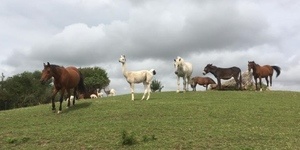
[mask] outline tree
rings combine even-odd
[[[13,77],[9,77],[6,81],[2,81],[1,86],[1,90],[0,95],[1,93],[0,101],[1,106],[0,108],[1,110],[5,109],[9,109],[23,107],[32,106],[37,105],[41,103],[47,103],[47,97],[51,97],[50,96],[51,93],[48,93],[49,89],[51,88],[50,83],[52,81],[48,81],[45,85],[42,85],[39,81],[41,76],[41,72],[40,71],[36,71],[32,73],[30,72],[24,72],[20,74],[14,75]]]
[[[87,92],[96,90],[97,88],[101,89],[109,85],[110,81],[105,70],[99,67],[88,67],[86,68],[81,68],[79,69],[82,73],[84,77],[84,81],[87,91]]]
[[[150,86],[152,92],[154,92],[158,90],[159,90],[160,93],[161,91],[161,90],[164,86],[161,85],[161,82],[155,79],[156,80],[153,80]]]

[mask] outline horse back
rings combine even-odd
[[[187,76],[191,76],[193,71],[192,66],[192,64],[188,62],[184,62],[184,64],[182,68],[183,69],[179,69],[177,70],[178,72],[178,76],[182,77]]]
[[[216,72],[216,73],[219,77],[220,78],[225,79],[229,79],[234,76],[238,76],[241,72],[241,69],[238,67],[233,66],[235,67],[225,68],[218,68]]]
[[[70,88],[76,87],[79,83],[80,79],[80,75],[79,71],[76,67],[70,66],[72,67],[67,67],[66,70],[66,75],[67,73],[66,77],[67,75],[66,79],[68,82],[66,86]]]

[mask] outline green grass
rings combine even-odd
[[[63,114],[52,113],[51,108],[51,104],[5,111],[0,111],[0,149],[121,149],[223,149],[238,150],[242,149],[246,150],[257,149],[298,149],[300,146],[300,92],[274,91],[262,92],[246,91],[209,91],[205,92],[196,92],[178,93],[172,92],[152,93],[150,100],[146,101],[136,100],[132,102],[130,94],[99,99],[77,101],[75,106],[66,110],[66,102],[63,103]],[[143,96],[140,94],[135,94],[136,99]]]

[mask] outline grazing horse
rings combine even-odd
[[[270,79],[270,86],[272,86],[272,83],[273,69],[275,70],[277,74],[276,77],[278,77],[279,76],[281,72],[281,68],[277,66],[273,66],[267,65],[261,66],[253,61],[248,61],[248,71],[250,72],[252,68],[253,72],[253,74],[252,72],[255,81],[256,89],[257,90],[258,90],[257,83],[257,78],[259,78],[260,86],[260,91],[262,91],[262,85],[261,78],[265,78],[265,79],[267,83],[267,87],[269,87],[269,83],[268,76]]]
[[[236,83],[236,87],[238,90],[238,85],[241,90],[242,88],[242,82],[241,69],[237,67],[224,68],[220,68],[215,66],[211,64],[207,64],[207,65],[204,69],[203,73],[204,75],[210,72],[211,73],[217,78],[217,82],[219,90],[221,89],[221,79],[223,79],[227,80],[233,77]]]
[[[62,112],[62,107],[63,97],[66,90],[67,92],[67,96],[70,100],[71,95],[70,90],[74,88],[73,92],[74,97],[73,101],[73,105],[75,104],[75,100],[77,93],[76,95],[77,90],[80,92],[84,92],[85,90],[84,84],[83,77],[80,71],[76,68],[71,66],[71,67],[64,68],[64,67],[48,63],[46,65],[44,62],[44,69],[43,69],[40,81],[43,84],[51,78],[53,77],[54,79],[54,89],[52,95],[52,110],[55,111],[56,109],[54,100],[56,95],[59,91],[61,92],[60,101],[60,105],[58,113]],[[70,102],[68,99],[68,107],[70,106]]]
[[[121,56],[119,59],[119,61],[122,65],[122,72],[125,78],[130,85],[132,98],[132,101],[134,101],[134,84],[141,83],[143,83],[144,87],[144,92],[143,96],[141,100],[143,100],[145,97],[146,93],[148,94],[147,101],[150,97],[150,86],[152,82],[153,77],[156,73],[157,72],[153,69],[149,70],[131,71],[127,71],[126,64],[126,60],[125,55],[121,55]]]
[[[197,84],[202,85],[204,87],[206,87],[206,91],[208,89],[208,85],[211,84],[216,84],[214,80],[209,77],[193,77],[191,80],[190,84],[193,89],[193,91],[196,91],[196,88]]]
[[[183,79],[183,90],[184,92],[188,91],[188,85],[190,81],[191,76],[193,71],[192,66],[192,64],[188,62],[185,62],[182,58],[178,56],[176,59],[174,59],[175,74],[177,75],[177,91],[175,92],[179,93],[180,90],[179,85],[180,87],[180,77],[184,78]]]

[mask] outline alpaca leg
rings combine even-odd
[[[179,93],[180,89],[179,91],[180,85],[180,78],[181,77],[177,76],[177,85],[178,87],[176,92]]]
[[[131,91],[132,101],[134,101],[134,83],[131,83],[130,85]]]
[[[145,82],[143,82],[144,86],[144,92],[143,96],[141,100],[143,100],[144,99],[147,92],[147,83]]]
[[[150,85],[152,84],[148,84],[147,86],[147,90],[148,96],[146,100],[149,100],[151,91],[150,89]]]

